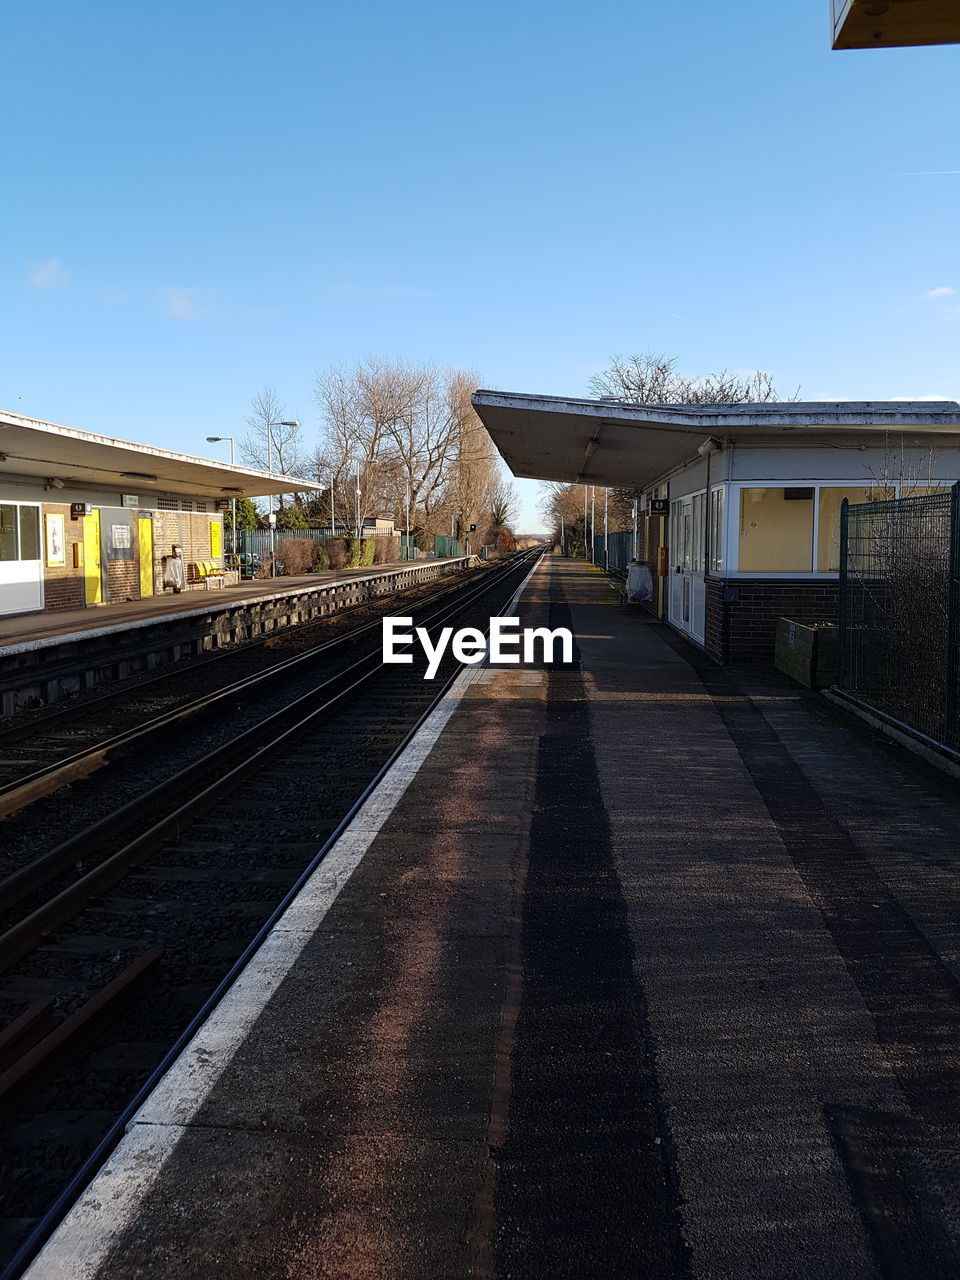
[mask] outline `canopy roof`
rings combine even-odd
[[[948,434],[960,445],[960,405],[952,401],[808,402],[775,402],[733,405],[640,405],[604,400],[586,400],[478,390],[472,402],[507,464],[516,476],[573,483],[649,486],[696,456],[698,448],[712,438],[725,444],[731,441],[765,443],[787,447],[802,437],[806,441],[820,437],[834,442],[846,435],[851,445],[890,431],[911,435]]]
[[[0,411],[0,480],[5,474],[61,480],[66,488],[103,487],[138,493],[172,493],[197,496],[250,497],[321,488],[315,480],[272,474],[122,440]]]

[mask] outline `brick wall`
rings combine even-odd
[[[160,511],[154,521],[154,552],[157,594],[163,594],[162,571],[162,557],[171,554],[174,544],[181,547],[188,584],[198,584],[200,579],[195,567],[198,560],[210,560],[212,556],[210,528],[212,521],[222,522],[221,513],[209,513]]]
[[[125,601],[135,600],[140,598],[138,563],[136,559],[126,560],[111,560],[107,562],[107,574],[109,598],[110,603],[119,603]]]
[[[83,528],[81,519],[71,519],[69,504],[43,502],[41,512],[41,533],[44,582],[44,610],[51,612],[83,607],[84,602],[83,579],[83,567],[74,567],[74,544],[83,542]],[[45,517],[49,515],[62,515],[64,534],[64,566],[47,566],[46,561],[46,522]]]
[[[839,587],[836,580],[728,580],[710,578],[706,583],[705,647],[708,653],[722,663],[772,661],[775,645],[776,620],[782,616],[808,623],[837,620]]]

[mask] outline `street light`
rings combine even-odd
[[[231,541],[231,550],[234,555],[237,551],[237,534],[236,501],[235,496],[231,501],[232,530]],[[233,436],[227,437],[210,437],[206,437],[207,442],[212,443],[228,441],[230,445],[230,460],[231,466],[235,466],[235,439]]]
[[[272,474],[272,462],[273,444],[272,427],[277,426],[283,426],[291,428],[300,428],[300,420],[284,420],[273,422],[267,420],[266,424],[267,442],[267,471]],[[270,577],[275,576],[275,533],[276,517],[273,510],[273,496],[271,492],[268,496],[268,521],[270,532]],[[278,454],[278,465],[280,460]]]

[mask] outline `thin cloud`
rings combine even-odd
[[[62,288],[69,282],[69,275],[65,270],[60,259],[54,258],[45,261],[33,267],[29,275],[30,284],[35,288],[47,290]]]
[[[952,287],[946,286],[939,286],[925,292],[922,296],[925,298],[933,299],[949,297],[954,295],[955,291]]]
[[[162,297],[168,314],[178,319],[191,320],[201,318],[210,313],[200,303],[198,290],[191,288],[168,288],[162,291]]]
[[[99,300],[102,305],[107,306],[114,306],[119,305],[125,302],[127,297],[126,293],[122,290],[111,286],[108,286],[101,289],[99,295]]]
[[[960,170],[938,170],[934,171],[918,171],[897,173],[893,176],[931,176],[954,175],[960,174]]]

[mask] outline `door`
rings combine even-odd
[[[94,509],[89,515],[83,516],[84,580],[85,604],[89,606],[101,603],[103,598],[101,562],[100,509]]]
[[[705,494],[701,493],[674,500],[671,504],[671,528],[670,547],[671,563],[669,621],[702,644],[704,637],[705,607]]]
[[[140,517],[138,521],[140,591],[141,598],[154,596],[153,524],[152,519]]]
[[[0,614],[40,611],[43,607],[43,566],[40,531],[40,507],[36,504],[11,503],[0,503]]]

